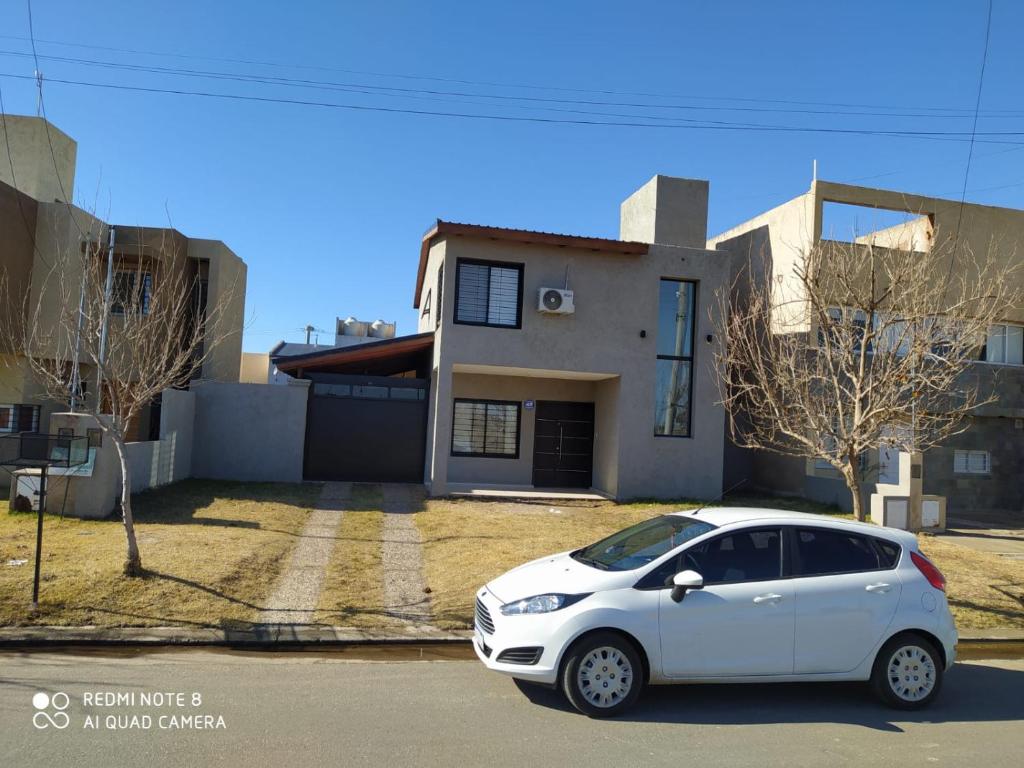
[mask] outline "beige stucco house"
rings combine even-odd
[[[768,266],[775,288],[778,324],[786,329],[818,333],[807,306],[803,301],[792,269],[802,253],[808,253],[821,241],[832,240],[922,252],[956,236],[958,248],[968,249],[980,257],[1018,263],[1024,258],[1024,211],[816,180],[807,192],[709,239],[706,246],[730,253],[734,277],[744,265]],[[1008,306],[998,324],[991,329],[968,376],[985,391],[994,391],[998,400],[977,410],[967,431],[923,455],[923,493],[945,497],[952,513],[962,518],[979,519],[1002,517],[1019,520],[1024,508],[1021,480],[1024,475],[1024,307]],[[737,449],[727,441],[725,484],[744,481],[749,488],[807,497],[849,508],[849,494],[838,473],[826,463]],[[899,456],[887,456],[883,448],[867,455],[868,480],[864,495],[899,478]]]
[[[726,286],[731,271],[727,254],[705,249],[708,182],[656,176],[621,204],[620,239],[606,239],[439,221],[423,236],[413,300],[420,313],[419,334],[338,350],[275,360],[279,369],[313,380],[306,446],[307,478],[381,479],[404,462],[403,480],[424,481],[433,495],[485,490],[586,490],[617,498],[712,498],[722,491],[724,415],[719,405],[714,374],[716,294]],[[344,430],[359,448],[349,451],[333,438]]]
[[[64,299],[77,304],[77,295],[63,298],[53,287],[52,265],[76,261],[59,259],[59,255],[83,250],[86,242],[108,244],[111,229],[115,230],[113,254],[115,287],[123,270],[126,279],[137,280],[137,264],[159,264],[161,269],[185,270],[188,278],[196,282],[198,311],[205,312],[207,306],[224,305],[210,334],[226,338],[205,359],[199,377],[219,381],[238,381],[246,282],[246,264],[221,241],[188,237],[174,229],[108,224],[72,203],[77,145],[72,138],[41,118],[5,115],[6,140],[0,142],[0,268],[5,280],[5,297],[0,306],[5,326],[12,321],[27,321],[27,309],[41,304],[40,321],[54,320]],[[0,348],[0,432],[48,430],[49,413],[66,408],[66,403],[48,402],[35,382],[19,349]],[[146,439],[160,421],[148,412],[141,414],[131,437]],[[82,361],[82,381],[92,381],[92,370]],[[64,285],[80,284],[76,275],[64,275]],[[49,279],[50,289],[43,289]]]

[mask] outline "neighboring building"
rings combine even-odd
[[[309,479],[425,481],[434,496],[468,489],[586,489],[617,498],[715,498],[722,489],[724,414],[718,400],[714,370],[716,293],[728,286],[730,263],[723,253],[705,250],[708,182],[656,176],[622,204],[619,241],[440,221],[423,236],[413,302],[421,315],[418,334],[273,360],[279,369],[313,382],[307,426],[305,473]]]
[[[55,293],[42,290],[49,270],[58,255],[82,249],[86,241],[107,243],[111,227],[115,229],[114,264],[127,279],[134,281],[140,260],[186,270],[197,286],[196,308],[205,314],[207,306],[220,305],[219,325],[210,332],[226,339],[206,358],[198,378],[222,381],[238,381],[247,265],[221,241],[186,237],[175,229],[113,225],[104,222],[71,203],[77,146],[74,140],[40,118],[5,115],[6,141],[0,141],[0,268],[6,276],[8,296],[15,298],[0,309],[6,321],[24,319],[26,309],[37,305],[40,297]],[[0,432],[47,430],[50,413],[67,405],[47,402],[17,349],[0,349]],[[141,414],[129,437],[144,440],[160,427],[154,411]],[[86,388],[94,377],[92,369],[82,362],[82,378]],[[43,310],[43,320],[56,317],[57,303],[51,310]],[[77,284],[77,276],[65,275],[64,284]],[[15,300],[29,298],[28,304]],[[86,389],[85,397],[95,396]]]
[[[293,377],[280,371],[273,362],[273,358],[282,358],[319,352],[374,342],[383,339],[395,338],[397,323],[387,323],[380,319],[373,321],[362,321],[350,316],[346,318],[336,318],[336,330],[335,343],[326,345],[316,343],[312,344],[280,341],[267,353],[242,353],[240,382],[245,383],[287,384]]]
[[[924,251],[940,239],[958,232],[960,245],[980,256],[991,253],[995,258],[1019,261],[1024,247],[1024,211],[820,181],[814,181],[809,191],[709,240],[708,247],[732,252],[733,277],[745,264],[768,265],[787,313],[785,324],[816,335],[817,329],[800,298],[792,269],[797,258],[824,238],[859,243],[871,242],[884,247]],[[1024,510],[1021,480],[1024,475],[1024,307],[1007,307],[1001,322],[993,328],[968,376],[996,392],[998,401],[977,411],[967,431],[923,455],[923,492],[946,497],[951,514],[969,518],[1017,516]],[[727,440],[725,486],[746,480],[749,487],[775,493],[798,495],[850,508],[849,494],[839,474],[826,463],[738,449]],[[865,496],[879,484],[892,482],[899,474],[898,455],[890,457],[884,449],[867,456],[869,476]]]

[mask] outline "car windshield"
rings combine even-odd
[[[571,556],[577,561],[602,570],[627,571],[642,567],[685,542],[714,529],[714,525],[688,516],[664,515],[629,527],[589,546],[573,552]]]

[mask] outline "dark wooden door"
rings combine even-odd
[[[538,401],[536,405],[534,437],[533,484],[538,487],[590,488],[592,484],[594,421],[594,404],[578,402]]]

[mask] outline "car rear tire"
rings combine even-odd
[[[631,642],[619,635],[609,632],[600,632],[585,637],[570,649],[562,671],[561,686],[569,702],[581,713],[597,718],[616,716],[631,707],[639,697],[643,684],[643,669],[639,655]]]
[[[933,643],[918,633],[906,633],[894,637],[885,644],[877,655],[872,672],[871,685],[876,695],[889,706],[897,709],[910,710],[920,709],[929,705],[940,692],[944,672],[942,658]]]

